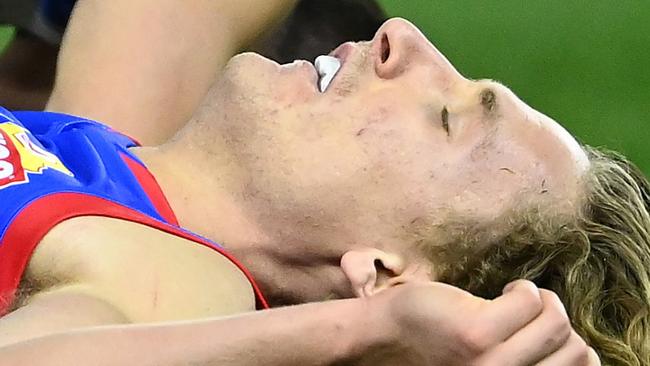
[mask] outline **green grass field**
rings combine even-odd
[[[383,0],[389,14],[404,16],[422,27],[427,35],[465,75],[475,78],[487,77],[499,80],[509,86],[525,101],[559,121],[584,142],[594,145],[607,147],[624,152],[648,174],[650,170],[650,19],[650,2],[624,0],[615,2],[602,0],[582,1],[547,0],[543,1],[525,1],[505,0],[484,2],[461,0]]]
[[[13,32],[11,28],[7,27],[0,27],[0,52],[2,52],[7,44],[10,40],[12,36]]]
[[[650,174],[650,119],[650,2],[628,0],[612,1],[599,0],[570,2],[558,0],[532,1],[525,2],[509,0],[483,2],[463,0],[381,0],[390,15],[407,17],[421,27],[429,37],[463,73],[472,78],[493,78],[506,84],[531,105],[561,122],[584,142],[622,151]],[[10,36],[10,30],[0,30],[0,44]]]

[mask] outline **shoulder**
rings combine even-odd
[[[142,225],[121,220],[99,217],[82,217],[66,221],[56,226],[41,242],[34,252],[27,269],[26,277],[58,279],[59,283],[82,283],[92,287],[96,295],[115,305],[133,322],[145,322],[192,319],[228,315],[255,310],[255,299],[251,285],[244,274],[231,262],[221,254],[201,244]]]

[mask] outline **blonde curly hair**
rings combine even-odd
[[[592,164],[584,178],[584,200],[577,214],[560,216],[552,215],[538,207],[520,209],[508,215],[509,229],[505,234],[495,236],[488,229],[490,223],[466,222],[446,227],[448,241],[443,245],[422,245],[427,255],[436,265],[438,280],[460,287],[476,295],[488,298],[498,297],[505,284],[519,278],[531,280],[539,286],[556,292],[563,301],[576,331],[599,353],[603,365],[650,366],[650,185],[641,171],[621,155],[583,146]]]

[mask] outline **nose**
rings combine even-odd
[[[423,34],[418,28],[408,21],[400,18],[395,18],[387,21],[378,30],[372,42],[373,53],[375,60],[375,69],[378,76],[385,79],[395,78],[403,74],[413,67],[422,66],[430,68],[432,76],[440,82],[448,82],[452,79],[462,77],[446,58]]]

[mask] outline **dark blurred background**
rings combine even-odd
[[[462,73],[471,78],[492,78],[504,83],[529,104],[559,121],[583,142],[598,146],[603,146],[623,152],[649,174],[650,170],[650,36],[650,2],[629,0],[609,1],[602,0],[580,1],[563,1],[559,0],[529,1],[502,0],[485,2],[461,0],[379,0],[388,15],[405,17],[417,24]],[[2,28],[0,32],[0,49],[10,42],[14,31],[10,28]]]

